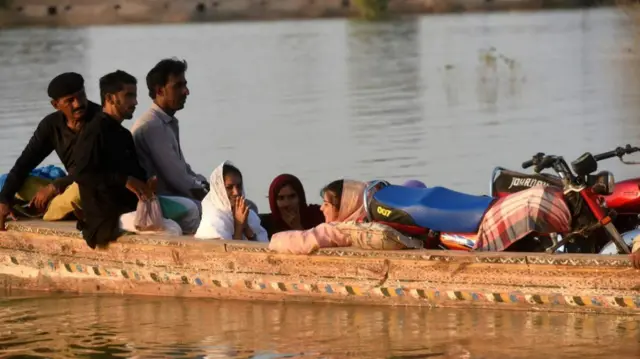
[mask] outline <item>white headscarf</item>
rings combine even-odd
[[[210,191],[205,197],[202,202],[202,218],[198,229],[195,234],[195,238],[202,239],[233,239],[234,229],[234,219],[230,201],[229,200],[224,183],[223,170],[224,165],[234,165],[229,161],[225,161],[214,169],[210,177]],[[249,210],[248,221],[249,226],[256,236],[256,240],[262,242],[268,242],[268,235],[265,229],[261,226],[260,219],[253,210]],[[243,198],[245,194],[243,188],[242,194]],[[247,238],[243,234],[243,240]]]

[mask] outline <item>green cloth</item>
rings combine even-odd
[[[159,201],[162,211],[164,218],[170,219],[176,221],[180,219],[185,216],[189,212],[188,208],[177,202],[162,196],[158,196]]]

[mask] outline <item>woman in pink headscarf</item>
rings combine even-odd
[[[335,227],[335,223],[362,220],[366,215],[363,202],[363,193],[366,186],[364,182],[349,180],[337,180],[326,186],[321,192],[323,199],[322,210],[326,222],[308,230],[294,230],[274,233],[268,248],[278,253],[309,254],[320,248],[335,247],[345,247],[352,246],[347,236]]]

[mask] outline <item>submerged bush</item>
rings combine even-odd
[[[386,15],[388,6],[388,0],[354,0],[354,3],[361,17],[367,20],[375,20],[383,18]]]

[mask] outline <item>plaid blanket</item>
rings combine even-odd
[[[565,233],[571,230],[571,214],[564,200],[562,190],[554,187],[537,186],[508,196],[500,199],[487,211],[481,223],[478,234],[478,239],[473,250],[478,251],[503,251],[517,241],[534,232],[541,234],[556,233]]]

